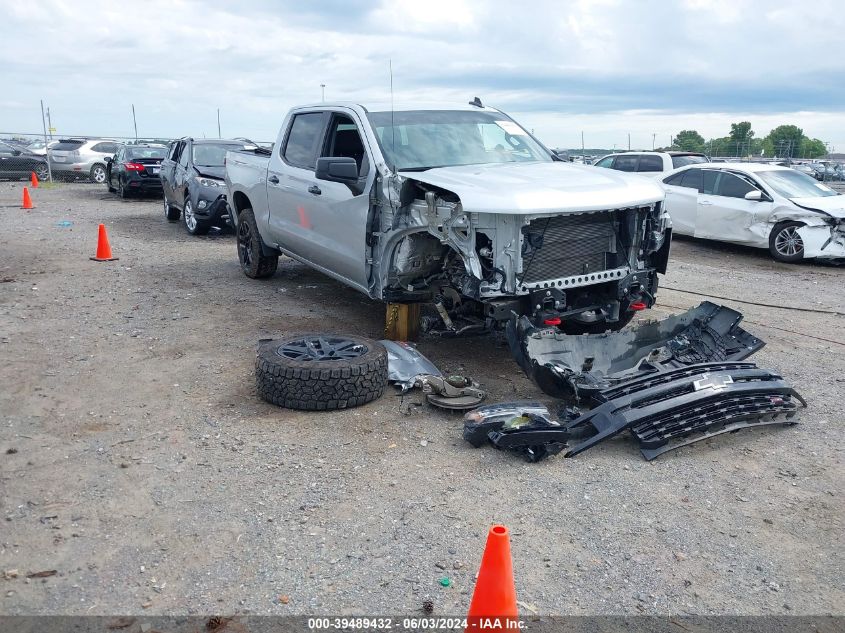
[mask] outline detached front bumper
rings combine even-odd
[[[643,456],[650,460],[668,450],[743,428],[772,424],[794,424],[799,405],[807,406],[803,398],[776,373],[742,361],[765,345],[762,341],[740,328],[741,313],[706,301],[697,307],[659,322],[647,322],[620,333],[568,336],[552,328],[536,328],[526,317],[510,322],[506,333],[514,358],[544,392],[578,405],[560,409],[560,423],[523,406],[514,409],[520,415],[510,420],[486,411],[465,417],[464,437],[476,447],[484,434],[495,447],[523,454],[529,461],[537,461],[568,447],[566,455],[571,457],[628,429],[639,442]]]

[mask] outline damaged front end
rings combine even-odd
[[[575,404],[579,407],[562,409],[559,423],[538,419],[514,426],[504,422],[485,426],[489,441],[498,447],[517,451],[529,458],[542,453],[537,438],[544,438],[556,453],[560,444],[568,444],[568,458],[628,429],[639,442],[643,456],[649,460],[669,450],[740,428],[773,424],[794,424],[799,405],[806,406],[804,399],[776,373],[744,360],[763,347],[764,343],[740,327],[741,313],[706,301],[697,307],[659,322],[647,322],[620,333],[568,337],[553,328],[537,328],[524,318],[508,323],[507,338],[518,364],[547,393]],[[479,420],[466,418],[465,433],[477,438]]]
[[[665,273],[671,239],[670,221],[659,199],[633,198],[633,204],[596,208],[548,210],[550,203],[536,204],[537,211],[516,208],[475,211],[457,193],[432,183],[437,179],[405,173],[392,175],[384,180],[372,259],[371,294],[390,302],[431,302],[436,310],[436,328],[447,334],[500,329],[515,315],[526,316],[535,324],[554,323],[571,327],[619,329],[628,322],[635,311],[653,306],[658,285],[658,273]]]

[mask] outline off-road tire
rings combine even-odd
[[[299,334],[277,339],[259,341],[256,359],[256,385],[260,397],[266,401],[288,409],[311,410],[335,410],[349,408],[365,404],[382,396],[387,382],[387,352],[379,342],[357,336],[320,334]],[[313,360],[294,359],[281,354],[279,350],[285,345],[307,339],[323,337],[343,339],[366,348],[359,356],[352,358]]]
[[[35,167],[34,172],[39,180],[47,180],[50,174],[48,166],[46,164],[40,163]]]
[[[271,277],[275,272],[278,265],[278,255],[267,256],[263,254],[263,246],[252,209],[247,207],[239,213],[237,225],[237,244],[238,258],[243,272],[250,278],[257,279]]]
[[[781,262],[792,263],[800,261],[804,258],[804,249],[803,242],[800,237],[795,233],[795,229],[804,226],[803,222],[787,221],[776,224],[771,231],[769,238],[769,248],[771,256],[776,260]],[[784,251],[785,247],[783,243],[778,241],[785,239],[789,233],[798,240],[798,248],[795,253],[789,254]]]

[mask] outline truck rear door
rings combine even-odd
[[[284,142],[274,151],[268,170],[268,198],[270,210],[269,226],[272,235],[281,246],[318,267],[366,291],[369,266],[366,261],[367,222],[369,211],[369,187],[372,181],[371,154],[360,131],[361,123],[353,111],[340,108],[328,110],[300,112],[293,115]],[[315,169],[317,156],[354,157],[359,167],[359,186],[315,179]]]

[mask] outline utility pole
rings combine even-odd
[[[52,140],[52,135],[53,129],[51,121],[50,109],[48,106],[46,109],[47,126],[47,130],[50,140]]]
[[[45,121],[45,115],[43,101],[41,99],[42,124],[43,128],[43,133],[45,145],[45,158],[46,156],[48,142],[47,139],[47,127]],[[50,164],[50,160],[48,158],[47,162],[48,172],[48,177],[50,182],[52,183],[52,173]]]
[[[324,103],[325,101],[325,90],[326,84],[320,84],[321,90],[321,99]]]
[[[218,134],[218,138],[222,138],[221,132],[220,119],[220,110],[221,109],[217,108],[217,120]]]
[[[656,137],[656,133],[653,133],[652,151],[654,151],[655,147]]]
[[[628,133],[628,151],[632,150],[631,149],[631,142],[630,133]]]
[[[135,139],[137,143],[138,136],[137,129],[137,125],[135,111],[134,104],[132,104],[132,110],[133,122],[135,134]]]
[[[585,132],[581,131],[581,137],[582,155],[582,159],[585,158],[585,148],[584,137],[584,133]]]

